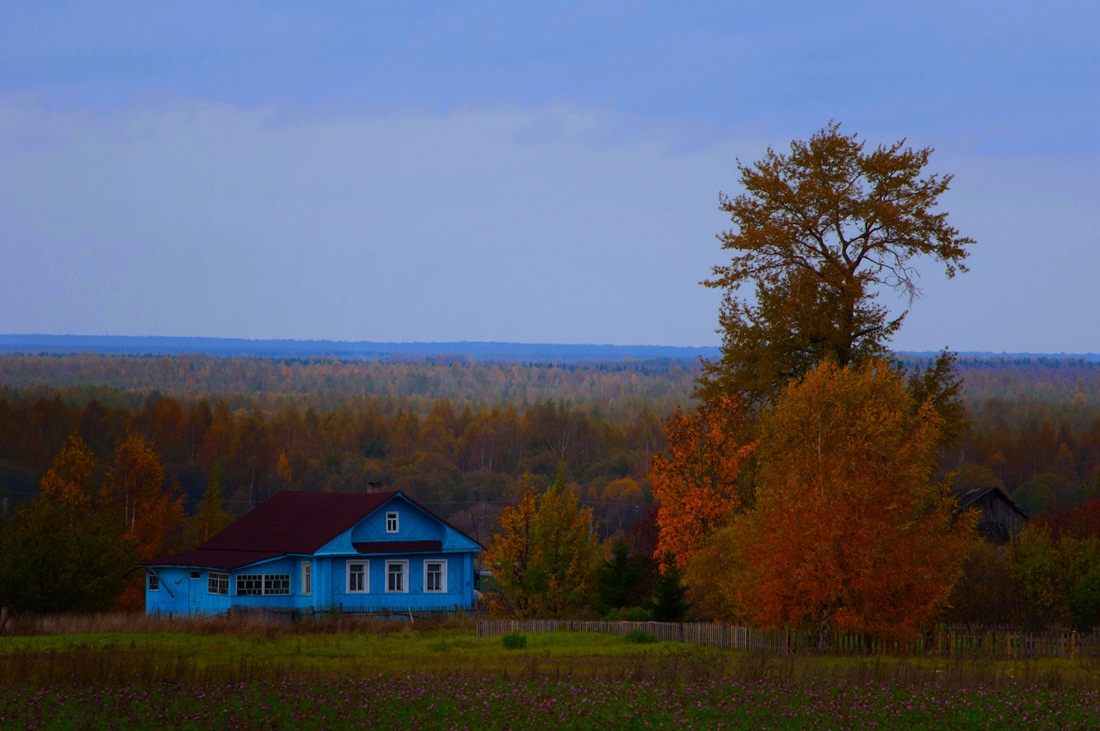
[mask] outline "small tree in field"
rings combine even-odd
[[[493,602],[494,611],[517,617],[559,617],[569,615],[594,602],[596,589],[596,571],[603,558],[603,550],[596,537],[590,509],[579,507],[576,489],[565,484],[564,473],[559,472],[557,480],[538,498],[529,482],[517,506],[505,508],[501,516],[501,529],[483,560],[501,589],[501,594]]]

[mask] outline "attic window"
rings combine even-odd
[[[395,533],[399,532],[399,516],[397,512],[386,512],[386,533]]]

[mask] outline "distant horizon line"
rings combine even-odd
[[[720,350],[719,346],[626,345],[591,343],[564,343],[462,340],[450,341],[391,341],[193,336],[125,335],[73,335],[0,333],[0,353],[61,352],[90,352],[118,355],[177,355],[191,353],[269,357],[333,357],[466,356],[481,360],[505,357],[509,359],[557,357],[572,360],[616,360],[626,358],[655,358],[688,359],[717,356]],[[1100,360],[1099,353],[1049,353],[1030,351],[960,351],[953,351],[960,357],[1018,358],[1023,357]],[[920,356],[936,355],[940,350],[896,350],[897,355]]]

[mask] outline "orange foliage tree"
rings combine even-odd
[[[132,434],[122,439],[111,456],[102,489],[104,494],[115,507],[116,515],[123,519],[125,527],[124,537],[134,542],[141,560],[149,560],[164,552],[171,539],[177,536],[182,526],[183,514],[183,502],[177,486],[166,484],[164,470],[159,457],[151,444],[140,435]]]
[[[649,475],[653,494],[658,503],[659,537],[655,557],[659,559],[672,553],[677,567],[683,567],[697,551],[702,540],[712,531],[728,523],[747,501],[742,493],[744,487],[738,479],[742,462],[753,452],[754,444],[743,445],[738,442],[744,432],[745,418],[740,402],[734,397],[723,395],[714,400],[701,403],[693,413],[685,414],[678,411],[667,420],[665,426],[669,457],[659,453],[653,458]]]
[[[148,561],[163,553],[182,537],[184,519],[183,500],[177,485],[166,483],[164,470],[159,457],[151,444],[140,435],[130,434],[122,439],[111,456],[101,490],[100,500],[111,512],[114,521],[122,520],[124,540],[132,543],[139,560]],[[144,606],[144,598],[140,583],[133,581],[125,588],[118,602],[118,609],[137,610]]]
[[[942,422],[930,403],[912,410],[900,375],[883,362],[873,362],[856,370],[823,363],[788,390],[762,419],[755,509],[741,516],[706,550],[725,554],[725,566],[736,575],[724,584],[734,593],[733,604],[743,619],[762,627],[802,627],[819,633],[819,641],[825,644],[833,631],[857,632],[882,637],[909,637],[926,625],[946,603],[958,576],[966,542],[974,532],[973,515],[960,515],[946,485],[931,481]]]

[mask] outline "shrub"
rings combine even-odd
[[[624,640],[629,643],[642,644],[653,643],[658,640],[653,636],[640,630],[633,630],[624,635]]]
[[[653,616],[651,611],[642,607],[629,607],[621,610],[621,617],[623,621],[640,622],[644,622],[652,620]]]
[[[502,640],[503,647],[506,649],[522,649],[527,647],[527,639],[525,635],[518,633],[510,633],[503,635]]]

